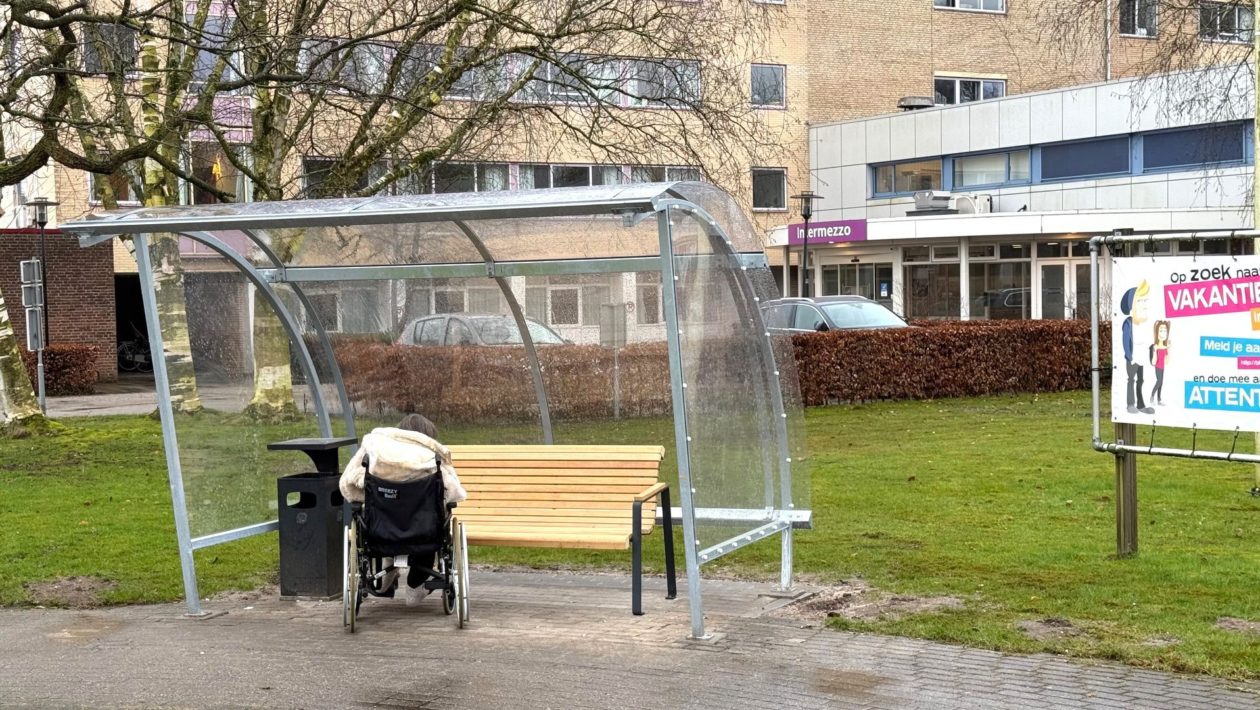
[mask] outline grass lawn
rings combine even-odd
[[[1260,640],[1215,628],[1220,616],[1260,620],[1260,499],[1250,497],[1251,466],[1155,458],[1139,459],[1140,556],[1125,561],[1114,558],[1113,459],[1091,451],[1088,392],[1051,395],[892,403],[815,409],[807,413],[815,530],[797,534],[797,572],[823,584],[861,577],[885,593],[954,596],[965,601],[961,610],[912,616],[896,621],[843,622],[843,626],[1013,651],[1043,650],[1236,678],[1260,678]],[[56,438],[0,441],[0,525],[0,605],[30,604],[25,582],[90,574],[115,582],[103,599],[112,603],[178,600],[181,590],[159,426],[144,416],[68,420],[73,432]],[[274,534],[196,552],[202,595],[273,582],[277,564]],[[476,548],[474,562],[562,567],[630,567],[627,553]],[[672,443],[672,425],[666,420],[558,426],[558,442]],[[770,540],[705,566],[705,572],[771,579],[777,576],[778,545]],[[226,442],[282,438],[288,431],[262,430],[213,415],[186,425]],[[1016,629],[1017,621],[1064,618],[1086,633],[1074,638],[1035,642]],[[531,440],[533,430],[495,427],[495,441]],[[1201,433],[1197,446],[1229,449],[1233,435]],[[443,432],[450,442],[487,441],[484,429]],[[1160,431],[1155,445],[1190,445],[1190,434]],[[659,545],[648,538],[645,564],[660,570]],[[214,450],[199,464],[207,474],[216,470]],[[257,506],[270,481],[248,495]],[[1252,451],[1250,434],[1239,440],[1238,451]],[[674,477],[672,445],[663,474]]]

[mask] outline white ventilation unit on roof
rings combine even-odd
[[[990,194],[957,194],[946,191],[934,190],[925,190],[914,193],[916,211],[925,212],[937,211],[961,214],[983,214],[992,212],[992,199]]]

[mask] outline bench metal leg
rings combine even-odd
[[[631,540],[632,552],[632,615],[643,615],[641,599],[642,589],[642,502],[634,501],[632,512],[632,536]]]
[[[675,599],[677,595],[674,549],[673,527],[671,501],[669,489],[665,488],[661,493],[661,504],[663,508],[663,522],[664,548],[667,582],[667,594],[666,599]]]

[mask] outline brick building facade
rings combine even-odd
[[[45,240],[47,278],[46,297],[49,310],[49,343],[54,344],[88,344],[98,347],[97,372],[101,380],[114,380],[117,376],[115,305],[115,287],[111,246],[107,243],[84,249],[79,246],[77,239],[50,229]],[[40,237],[36,230],[1,230],[0,235],[0,285],[15,333],[25,334],[25,310],[21,304],[19,262],[39,255]]]

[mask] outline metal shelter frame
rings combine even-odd
[[[812,527],[812,511],[797,508],[792,494],[793,467],[783,386],[796,387],[794,369],[783,374],[761,315],[759,299],[745,271],[768,268],[763,251],[737,250],[726,230],[703,207],[687,199],[679,184],[614,186],[581,192],[535,190],[527,199],[516,193],[479,193],[460,204],[429,204],[374,198],[310,201],[305,211],[295,212],[266,207],[293,203],[253,203],[237,214],[225,209],[151,208],[98,215],[61,225],[62,230],[79,235],[82,247],[123,235],[132,235],[142,288],[188,614],[202,615],[193,551],[277,529],[276,519],[198,537],[191,535],[157,299],[155,271],[148,249],[152,234],[174,234],[205,245],[235,266],[276,312],[314,396],[313,406],[322,436],[332,436],[332,425],[319,376],[298,323],[274,287],[281,284],[292,290],[303,309],[312,310],[301,285],[314,282],[424,278],[492,278],[498,285],[521,336],[538,405],[544,443],[553,443],[552,419],[542,370],[522,307],[507,282],[508,277],[657,271],[661,280],[681,505],[674,513],[682,518],[692,637],[705,638],[700,577],[700,566],[776,533],[781,536],[780,588],[792,587],[792,529]],[[764,508],[696,508],[686,391],[675,266],[678,260],[722,258],[737,277],[731,287],[740,299],[742,322],[753,324],[767,378],[765,396],[773,408],[775,451],[762,453],[765,496]],[[384,225],[446,221],[461,231],[482,258],[481,262],[382,265],[286,266],[259,233],[270,228]],[[495,261],[475,228],[479,219],[619,215],[626,227],[656,218],[659,252],[656,256]],[[673,215],[688,215],[699,225],[717,251],[705,257],[675,254]],[[316,321],[316,340],[329,364],[347,434],[356,436],[350,401],[326,330]],[[222,229],[243,234],[271,265],[259,269],[212,233]],[[697,540],[696,521],[745,526],[737,535],[701,549]],[[553,193],[549,200],[537,198],[543,192]]]

